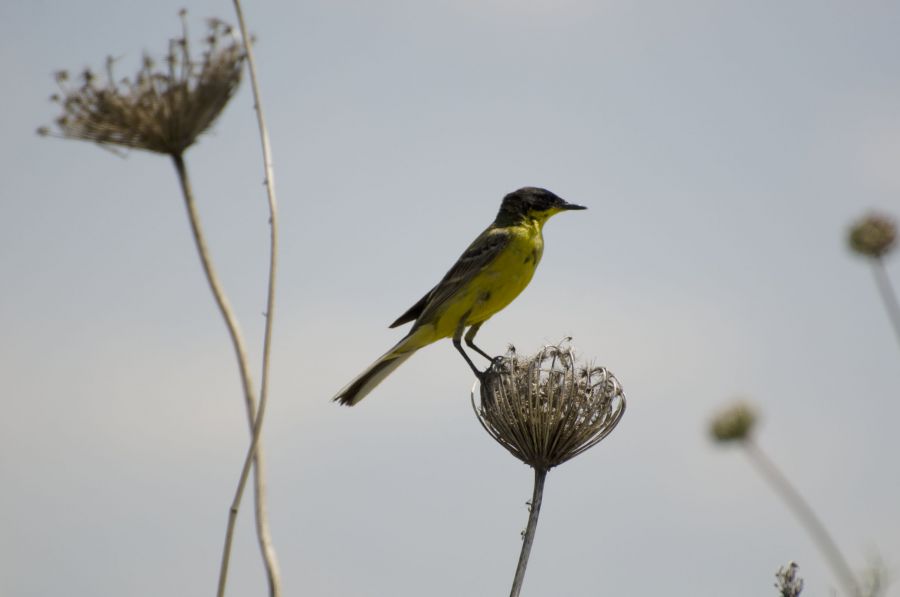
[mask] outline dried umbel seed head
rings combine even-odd
[[[851,249],[856,252],[865,256],[878,258],[887,253],[893,248],[896,240],[896,225],[892,219],[886,216],[877,214],[870,214],[859,221],[851,227],[848,238]]]
[[[710,432],[714,440],[721,442],[741,441],[747,439],[752,432],[757,419],[755,411],[745,403],[739,402],[723,410],[713,418],[710,424]]]
[[[619,381],[604,367],[578,366],[572,348],[564,345],[548,346],[531,357],[520,357],[511,346],[505,356],[497,358],[480,380],[480,403],[476,404],[474,391],[472,397],[473,407],[482,425],[491,436],[518,459],[536,469],[546,471],[580,454],[598,443],[615,428],[625,411],[625,397]]]
[[[784,567],[780,568],[776,574],[776,581],[775,586],[778,590],[781,597],[799,597],[803,589],[804,581],[797,575],[798,566],[795,562],[791,561]]]
[[[171,155],[180,155],[214,122],[236,90],[240,82],[244,57],[243,46],[230,27],[217,20],[211,20],[200,58],[192,57],[185,23],[182,36],[169,41],[169,50],[162,64],[158,65],[147,55],[133,79],[125,78],[117,80],[113,71],[114,59],[107,60],[104,78],[87,69],[78,77],[79,83],[73,87],[67,72],[60,71],[54,76],[62,92],[50,98],[61,106],[62,114],[55,120],[55,129],[60,137],[92,141],[102,145],[141,149]],[[38,132],[45,135],[55,134],[52,127],[41,127]]]

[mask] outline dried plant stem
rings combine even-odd
[[[172,157],[182,190],[194,239],[209,286],[228,330],[237,359],[250,429],[256,435],[257,422],[259,421],[256,395],[250,371],[246,347],[239,325],[213,265],[201,226],[187,169],[182,155],[173,153]],[[262,519],[265,536],[269,537],[265,513],[265,471],[263,451],[257,446],[252,458],[256,495],[258,506],[258,520]],[[224,588],[224,580],[227,576],[228,559],[233,535],[233,519],[236,519],[237,509],[232,505],[229,514],[229,531],[226,536],[226,544],[219,584],[221,595]]]
[[[510,594],[510,597],[518,597],[521,590],[534,538],[542,501],[544,485],[547,473],[546,469],[538,468],[534,468],[534,481],[533,496],[530,505],[528,523],[523,538],[523,543]]]
[[[262,374],[259,407],[254,418],[250,418],[252,435],[236,491],[230,508],[217,593],[218,597],[224,597],[235,524],[252,463],[255,463],[255,516],[258,540],[266,569],[270,597],[281,597],[281,577],[269,526],[266,505],[266,490],[264,481],[261,477],[260,462],[262,458],[262,450],[259,444],[264,416],[268,400],[268,390],[270,355],[274,316],[278,241],[277,203],[269,137],[261,103],[255,60],[240,1],[233,0],[248,64],[261,142],[270,219],[270,243],[266,319],[263,345]]]
[[[861,597],[862,593],[855,575],[825,527],[802,496],[793,486],[788,479],[758,446],[753,440],[749,438],[741,442],[751,462],[776,493],[780,495],[797,518],[810,534],[831,567],[833,572],[851,597]]]
[[[873,257],[873,269],[876,279],[876,283],[884,301],[887,312],[895,331],[898,341],[900,341],[900,303],[891,283],[882,257]]]

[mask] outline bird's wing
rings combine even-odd
[[[438,284],[421,299],[389,326],[392,328],[420,318],[425,314],[429,315],[439,310],[444,303],[454,295],[501,252],[509,244],[511,237],[509,231],[502,228],[488,228],[471,244]]]
[[[389,327],[394,328],[417,319],[424,309],[434,289],[432,289],[415,304],[394,321]]]

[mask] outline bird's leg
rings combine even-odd
[[[468,313],[466,313],[461,319],[452,340],[453,344],[463,357],[474,373],[479,380],[483,377],[483,372],[478,369],[477,368],[462,347],[461,342],[463,331],[465,328],[465,323]],[[467,344],[468,342],[468,335],[467,337]]]
[[[483,322],[480,322],[470,327],[465,336],[465,341],[468,346],[493,363],[494,358],[474,344],[474,338],[481,326]]]

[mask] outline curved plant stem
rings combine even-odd
[[[268,284],[265,328],[263,344],[262,375],[259,406],[255,417],[250,418],[252,436],[229,513],[217,595],[224,596],[232,543],[237,516],[252,464],[256,463],[255,504],[255,516],[258,540],[266,570],[270,597],[281,597],[281,579],[277,558],[272,541],[266,506],[266,488],[260,465],[262,454],[260,439],[268,397],[270,355],[274,316],[278,241],[277,203],[269,137],[261,104],[255,60],[240,1],[233,0],[247,59],[260,136],[270,218],[270,240]]]
[[[900,303],[891,283],[882,257],[875,257],[873,260],[873,268],[878,288],[882,296],[887,312],[895,331],[898,341],[900,341]]]
[[[751,438],[741,442],[752,463],[777,494],[781,496],[789,508],[804,526],[830,565],[833,572],[844,587],[847,594],[853,597],[861,597],[862,593],[855,575],[825,527],[802,496],[793,486],[788,479],[755,443]]]
[[[518,597],[522,587],[525,572],[534,540],[535,533],[541,506],[544,486],[547,470],[538,468],[534,468],[534,486],[527,526],[523,538],[523,543],[510,594],[510,597]]]
[[[235,315],[214,268],[201,226],[187,169],[182,155],[176,153],[172,157],[182,190],[194,239],[208,283],[221,314],[226,324],[237,359],[250,429],[256,436],[259,421],[256,396],[250,371],[245,342]],[[255,449],[252,460],[258,506],[258,530],[261,512],[265,536],[269,536],[265,518],[265,476],[264,455],[261,449]],[[226,537],[225,554],[230,553],[233,530],[232,516],[236,518],[236,511],[232,505],[229,515],[230,531]],[[219,595],[223,593],[228,564],[227,556],[223,554],[223,560],[219,583]],[[277,582],[277,566],[275,567],[275,577]],[[270,588],[272,583],[270,574]]]

